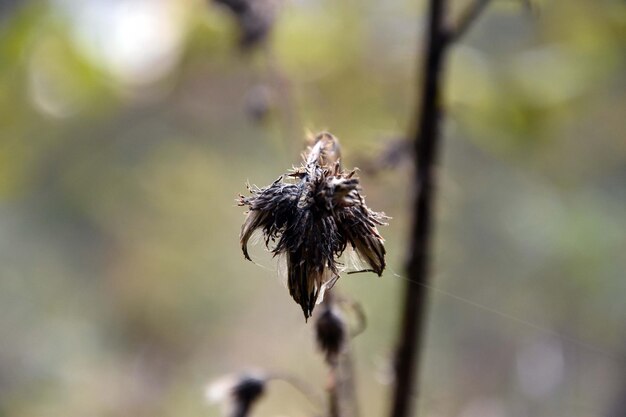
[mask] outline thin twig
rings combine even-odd
[[[314,389],[313,389],[309,383],[293,375],[282,373],[276,372],[278,373],[272,373],[268,376],[268,380],[282,381],[286,383],[298,391],[315,407],[319,409],[322,409],[323,400],[319,393]]]
[[[383,139],[384,143],[380,150],[376,152],[376,156],[372,158],[362,158],[360,165],[366,174],[374,176],[385,170],[394,169],[411,158],[410,152],[411,148],[411,141],[402,136],[395,136],[395,137]]]
[[[457,22],[456,25],[448,30],[447,41],[451,43],[456,42],[463,37],[481,14],[489,4],[491,0],[474,0],[462,13]],[[531,0],[519,0],[523,7],[529,12],[535,15],[538,13],[538,9],[533,4]]]
[[[466,33],[475,21],[485,9],[487,7],[491,0],[474,0],[464,11],[461,15],[455,27],[449,30],[447,38],[449,42],[455,42],[465,35]]]
[[[520,0],[522,4],[523,7],[529,12],[535,16],[537,16],[539,11],[539,10],[533,2],[532,0]]]
[[[350,337],[354,338],[364,332],[367,327],[367,317],[363,308],[361,304],[355,301],[351,300],[346,300],[344,301],[351,311],[354,313],[356,322],[353,327],[350,331]]]
[[[268,46],[265,49],[268,77],[270,83],[274,88],[276,92],[280,114],[280,127],[282,131],[283,140],[290,154],[295,152],[294,144],[300,146],[300,142],[296,139],[302,129],[302,122],[298,110],[299,109],[292,81],[287,73],[283,70],[277,57],[272,48]]]

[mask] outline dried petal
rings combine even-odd
[[[386,216],[372,211],[364,205],[350,207],[347,211],[348,213],[342,224],[346,227],[345,232],[350,243],[357,253],[360,258],[367,263],[376,274],[380,276],[385,268],[385,250],[382,237],[379,234],[376,226],[385,224]]]

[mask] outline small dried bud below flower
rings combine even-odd
[[[342,352],[346,337],[346,326],[340,312],[332,306],[324,303],[324,308],[317,318],[315,325],[316,329],[316,338],[318,347],[325,355],[326,362],[332,365],[335,364],[338,356]]]
[[[385,250],[382,238],[377,229],[377,225],[385,225],[386,215],[368,209],[360,190],[359,181],[354,171],[347,172],[341,168],[338,141],[333,135],[324,132],[317,136],[315,145],[310,149],[302,166],[279,178],[266,188],[250,188],[251,197],[239,196],[238,205],[250,207],[240,235],[241,246],[246,259],[250,259],[247,248],[247,244],[253,233],[259,229],[263,232],[266,246],[277,256],[285,256],[287,265],[288,285],[291,296],[301,306],[306,320],[310,317],[318,299],[325,290],[330,289],[339,277],[340,265],[338,259],[349,244],[362,260],[369,265],[371,271],[380,276],[385,268]],[[293,178],[293,182],[285,182],[284,178]]]

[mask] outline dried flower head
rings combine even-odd
[[[338,355],[340,354],[344,346],[347,334],[345,321],[340,311],[331,303],[324,302],[322,311],[318,314],[315,324],[317,346],[325,356],[326,362],[332,365],[336,363]]]
[[[207,389],[207,398],[212,402],[223,402],[226,417],[246,417],[254,403],[264,394],[267,381],[266,376],[247,374],[242,375],[228,376],[220,379],[209,385]]]
[[[247,244],[253,233],[260,228],[264,236],[265,244],[275,256],[285,256],[287,267],[287,283],[291,296],[303,309],[305,320],[309,318],[319,297],[339,279],[340,267],[338,258],[349,245],[369,267],[369,271],[381,275],[385,267],[385,250],[382,238],[377,229],[377,225],[384,225],[387,218],[383,213],[374,212],[367,207],[360,191],[359,181],[354,170],[349,172],[342,170],[340,162],[340,150],[337,138],[325,132],[318,135],[305,158],[304,164],[281,177],[265,188],[249,187],[250,196],[239,196],[238,205],[250,207],[241,231],[240,240],[245,258],[250,260]]]

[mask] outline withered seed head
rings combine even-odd
[[[306,319],[310,317],[320,293],[331,288],[339,277],[340,265],[337,259],[344,251],[349,243],[359,257],[369,265],[372,271],[380,276],[385,268],[385,250],[382,238],[377,229],[377,225],[385,225],[386,216],[382,213],[374,212],[367,207],[360,193],[359,181],[354,171],[346,172],[341,167],[339,142],[330,133],[324,132],[317,136],[314,144],[307,153],[303,165],[280,177],[270,185],[263,188],[249,187],[250,196],[240,196],[237,203],[241,206],[248,206],[249,210],[241,231],[240,240],[245,258],[250,260],[247,244],[254,231],[261,229],[267,246],[275,256],[284,255],[287,261],[288,287],[291,295],[302,308]],[[285,182],[285,178],[292,178],[293,182]]]

